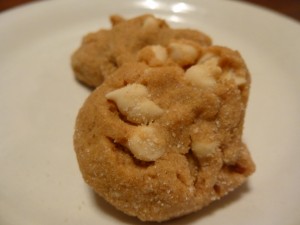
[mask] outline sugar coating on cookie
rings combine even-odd
[[[180,41],[182,39],[193,41],[203,46],[207,46],[211,44],[211,39],[205,34],[196,30],[186,29],[176,29],[170,28],[168,24],[163,20],[150,15],[144,15],[127,20],[119,16],[111,16],[112,29],[102,29],[96,32],[90,33],[84,37],[80,46],[73,54],[71,62],[73,70],[77,79],[83,83],[91,87],[96,87],[102,83],[113,72],[118,68],[125,63],[136,62],[138,52],[143,48],[152,45],[151,49],[147,54],[153,53],[158,60],[150,61],[154,66],[159,65],[164,61],[166,53],[164,49],[160,48],[159,46],[167,47],[171,40],[175,42],[170,47],[173,54],[179,61],[181,60],[179,54],[182,53],[193,51],[189,45],[178,47],[175,41]]]
[[[239,53],[224,47],[212,46],[205,47],[185,42],[178,48],[178,42],[174,45],[149,46],[139,50],[139,62],[125,63],[103,82],[88,98],[78,114],[74,136],[74,144],[81,171],[86,182],[101,196],[118,209],[129,215],[135,216],[144,221],[164,221],[193,212],[222,197],[242,184],[256,169],[246,146],[242,141],[242,135],[245,111],[249,95],[250,77],[245,64]],[[188,60],[182,61],[176,51],[189,55]],[[152,27],[156,25],[149,20],[143,25]],[[153,62],[153,57],[161,61],[159,65]],[[166,55],[158,57],[161,52]]]

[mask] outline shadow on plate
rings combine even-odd
[[[233,203],[242,197],[246,193],[250,191],[248,184],[249,183],[245,183],[231,193],[217,201],[214,202],[208,206],[205,207],[199,211],[189,214],[185,216],[161,223],[158,224],[169,225],[173,225],[190,224],[196,221],[200,221],[202,218],[211,216],[219,210]],[[103,212],[120,221],[120,223],[136,225],[153,225],[159,223],[153,222],[143,222],[134,217],[129,216],[116,209],[95,193],[94,191],[90,190],[92,197],[95,202],[96,207]]]

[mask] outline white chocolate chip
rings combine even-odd
[[[223,77],[226,80],[233,80],[237,86],[240,86],[246,84],[246,82],[247,82],[245,77],[239,76],[232,70],[227,70],[229,71],[224,72]]]
[[[129,137],[128,142],[128,148],[137,159],[145,161],[154,161],[161,157],[164,153],[165,151],[163,147],[164,145],[163,139],[159,138],[159,133],[155,128],[148,126],[139,126],[137,127],[136,127],[132,135]]]
[[[132,108],[130,114],[130,118],[133,117],[132,123],[133,122],[148,123],[152,121],[163,113],[163,110],[152,101],[148,99],[144,99],[138,103],[133,107]]]
[[[150,29],[155,29],[159,27],[159,20],[151,16],[148,16],[143,22],[143,28]]]
[[[205,53],[198,61],[197,64],[202,64],[209,60],[213,60],[212,59],[215,61],[210,61],[215,63],[217,64],[219,59],[218,58],[217,56],[212,53],[208,52],[209,53]]]
[[[218,60],[220,60],[216,57],[210,57],[208,54],[207,58],[199,61],[200,64],[195,65],[189,68],[185,73],[185,75],[186,79],[190,81],[191,83],[203,88],[214,87],[216,84],[216,76],[220,74],[221,74],[222,70],[218,65]]]
[[[151,46],[147,46],[143,48],[143,49],[139,51],[137,57],[138,57],[138,61],[140,61],[144,62],[150,66],[161,66],[165,64],[168,58],[167,51],[163,46],[159,45],[153,45]]]
[[[126,112],[130,108],[134,106],[139,99],[140,98],[148,95],[148,92],[146,87],[142,85],[138,84],[131,84],[122,88],[114,90],[114,91],[107,93],[105,97],[110,100],[115,101],[120,111],[122,112]]]
[[[206,66],[208,68],[212,68],[222,71],[218,64],[219,64],[219,58],[216,56],[208,54],[208,55],[205,56],[201,58],[198,62],[198,64]]]
[[[148,98],[149,94],[147,89],[144,85],[138,84],[130,84],[126,86],[108,93],[105,97],[110,100],[114,101],[116,103],[119,110],[122,114],[126,116],[129,121],[137,123],[148,123],[152,121],[158,117],[164,112],[161,108]]]
[[[193,84],[202,88],[214,87],[216,84],[215,74],[217,74],[221,73],[221,71],[220,67],[212,66],[208,64],[204,63],[206,64],[198,64],[191,67],[185,72],[185,78]]]
[[[164,63],[167,59],[168,55],[167,57],[167,52],[166,48],[163,47],[159,45],[153,45],[155,46],[151,46],[151,48],[154,54],[154,57],[162,63]]]
[[[192,150],[196,157],[201,158],[205,157],[210,156],[216,151],[218,147],[218,143],[216,142],[207,142],[197,141],[193,141],[191,146]]]
[[[170,57],[177,63],[181,65],[185,65],[192,64],[196,61],[198,56],[198,52],[196,48],[191,45],[183,43],[175,42],[169,44]]]

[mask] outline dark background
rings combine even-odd
[[[300,0],[239,0],[241,1],[248,2],[271,9],[280,13],[288,16],[295,19],[295,20],[300,21]],[[42,1],[40,0],[0,0],[0,12],[1,12],[10,8],[29,2],[38,1]]]

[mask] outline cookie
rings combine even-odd
[[[127,20],[119,16],[111,16],[112,29],[103,29],[85,36],[80,46],[73,55],[71,61],[72,67],[76,78],[83,83],[91,87],[96,87],[102,83],[107,77],[119,67],[125,63],[136,62],[137,54],[141,49],[149,45],[160,45],[165,46],[172,40],[178,40],[185,39],[197,42],[199,44],[206,46],[211,45],[211,39],[205,34],[195,30],[187,29],[172,29],[164,20],[156,18],[151,15],[145,15]]]
[[[80,169],[86,182],[103,198],[118,209],[129,215],[137,217],[143,221],[164,221],[196,211],[222,197],[242,184],[256,170],[247,147],[242,141],[243,124],[249,94],[250,76],[245,64],[239,53],[224,47],[214,46],[203,47],[199,45],[193,50],[182,42],[164,47],[159,45],[149,46],[139,52],[138,62],[124,63],[99,86],[92,93],[81,108],[77,118],[74,136],[74,144]],[[180,58],[175,52],[192,52],[188,60]],[[164,52],[162,57],[156,57],[155,51]]]

